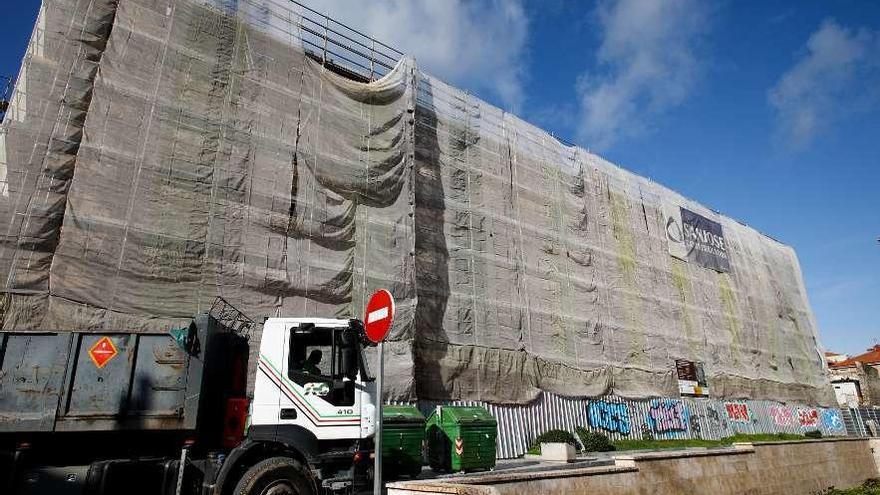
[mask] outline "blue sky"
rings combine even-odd
[[[732,1],[711,3],[693,0],[612,0],[596,2],[556,0],[374,0],[366,10],[362,0],[313,0],[309,4],[416,55],[422,67],[561,136],[578,143],[635,172],[651,178],[793,246],[798,253],[824,345],[840,352],[859,353],[880,337],[880,138],[880,1]],[[0,75],[16,74],[39,2],[24,0],[8,5],[0,21]]]

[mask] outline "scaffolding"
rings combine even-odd
[[[14,84],[14,80],[7,76],[0,75],[0,124],[2,124],[9,106]]]
[[[399,51],[299,3],[276,0],[44,0],[7,118],[0,130],[0,276],[4,279],[3,328],[39,331],[49,328],[161,332],[211,308],[218,296],[251,316],[358,317],[371,291],[388,287],[399,304],[389,343],[389,397],[402,400],[468,400],[522,407],[549,393],[570,397],[678,397],[676,360],[702,364],[713,399],[764,399],[816,405],[834,404],[795,251],[678,193],[607,162],[424,72]],[[686,210],[723,234],[730,267],[718,270],[670,250],[669,213]]]

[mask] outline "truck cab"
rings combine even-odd
[[[359,320],[316,318],[268,318],[264,322],[257,355],[252,354],[255,363],[250,367],[255,373],[249,421],[244,441],[232,450],[214,485],[215,494],[255,495],[265,493],[288,493],[353,492],[368,486],[372,476],[371,456],[375,431],[376,388],[362,349],[369,344]],[[230,480],[238,480],[233,489]]]
[[[375,386],[364,359],[358,331],[349,320],[290,318],[269,318],[264,324],[260,346],[251,413],[251,431],[295,429],[308,430],[320,441],[364,439],[372,437],[375,427]]]

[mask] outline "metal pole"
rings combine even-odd
[[[183,493],[182,491],[184,476],[185,469],[187,461],[188,451],[189,446],[185,445],[182,449],[178,468],[178,475],[176,485],[175,495],[180,495]]]
[[[378,362],[376,411],[375,430],[375,438],[374,442],[375,448],[374,463],[374,495],[382,495],[382,438],[383,416],[382,412],[383,398],[384,351],[384,340],[378,343]]]
[[[323,44],[323,53],[322,66],[326,66],[327,62],[327,52],[328,38],[329,22],[330,18],[328,13],[325,17],[324,35]]]
[[[373,40],[371,45],[370,58],[370,82],[374,81],[375,65],[375,40]]]

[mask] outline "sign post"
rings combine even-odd
[[[364,328],[367,337],[378,345],[378,369],[376,385],[376,411],[374,443],[375,447],[374,463],[374,495],[381,495],[382,489],[382,436],[383,416],[382,412],[383,396],[384,350],[384,340],[390,330],[395,311],[393,296],[387,290],[381,289],[372,295],[366,307]]]
[[[384,341],[378,342],[378,364],[377,387],[377,397],[375,427],[374,444],[374,495],[382,495],[382,475],[382,446],[383,424],[383,385],[384,363]]]

